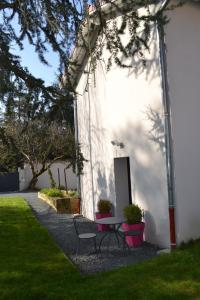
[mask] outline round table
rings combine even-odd
[[[124,223],[124,219],[119,217],[105,217],[107,218],[96,219],[95,222],[96,224],[109,225],[116,225]]]
[[[99,251],[101,251],[101,247],[102,243],[106,236],[107,236],[113,233],[115,234],[117,240],[118,246],[119,248],[119,237],[123,240],[121,236],[118,231],[122,223],[124,223],[124,219],[119,217],[108,217],[106,218],[96,219],[95,222],[96,224],[109,225],[110,225],[110,229],[109,231],[105,231],[105,233],[102,237],[99,244]],[[108,248],[109,250],[109,245]]]

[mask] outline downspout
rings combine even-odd
[[[74,118],[75,134],[75,139],[76,143],[79,143],[79,137],[78,122],[77,104],[77,98],[75,95],[74,99],[73,104],[74,102]],[[77,183],[77,187],[78,193],[81,199],[82,199],[81,190],[81,188],[80,175],[78,175]],[[80,213],[82,212],[82,208],[80,204]]]
[[[164,117],[165,127],[165,134],[166,156],[167,177],[168,189],[169,213],[170,237],[171,250],[176,247],[176,238],[175,217],[175,194],[174,183],[175,179],[174,172],[173,147],[172,133],[171,124],[171,113],[170,102],[168,82],[166,51],[164,37],[164,30],[162,25],[157,24],[159,39],[160,58],[161,72],[162,87],[163,95]]]
[[[91,125],[91,101],[90,94],[90,90],[88,87],[88,96],[89,112],[89,139],[90,155],[90,164],[91,176],[92,192],[92,197],[93,213],[93,219],[95,219],[95,204],[94,187],[94,179],[93,168],[92,151],[92,142]]]

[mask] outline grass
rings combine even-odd
[[[176,299],[200,299],[200,241],[195,242],[178,250],[174,251],[171,255],[165,255],[137,265],[130,266],[99,274],[92,276],[83,276],[78,271],[57,247],[47,232],[37,221],[25,201],[21,198],[14,197],[6,198],[0,197],[0,299],[13,300],[41,300],[51,299],[57,300],[64,299],[68,300],[73,299],[81,299],[85,300],[94,299],[118,299],[122,300],[127,299],[160,299],[165,300]]]

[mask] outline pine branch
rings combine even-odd
[[[10,3],[6,1],[1,1],[0,6],[0,10],[9,9],[11,9],[16,10],[18,6],[18,1],[17,0],[15,1]]]

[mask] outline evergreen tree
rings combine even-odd
[[[145,66],[144,51],[149,50],[151,27],[155,25],[162,27],[169,21],[164,12],[177,6],[169,5],[169,0],[158,1],[154,0],[89,0],[1,0],[0,5],[0,70],[1,74],[0,85],[0,101],[5,111],[1,114],[0,139],[0,160],[10,168],[15,168],[26,160],[31,164],[37,164],[42,162],[42,170],[45,170],[49,163],[60,157],[68,159],[61,151],[65,151],[75,169],[74,162],[78,163],[78,171],[82,169],[84,160],[82,156],[78,145],[76,145],[73,137],[73,129],[68,134],[67,148],[62,138],[64,134],[60,129],[69,126],[63,126],[63,121],[73,128],[73,116],[72,95],[75,91],[74,73],[81,67],[76,60],[72,59],[73,47],[82,48],[90,59],[90,65],[89,72],[94,72],[97,60],[101,58],[105,46],[109,53],[107,64],[107,70],[114,63],[122,67],[129,67],[128,59],[138,57]],[[25,39],[33,46],[41,62],[48,65],[46,57],[47,47],[58,54],[60,61],[58,69],[60,80],[65,73],[65,86],[61,87],[58,83],[51,86],[46,86],[43,80],[32,75],[28,69],[22,66],[20,57],[13,54],[12,47],[23,49]],[[94,30],[98,30],[98,37],[94,42],[91,37]],[[33,169],[33,187],[39,173]],[[125,31],[129,36],[128,42],[124,44],[123,37]],[[46,152],[45,145],[48,141],[52,151]],[[117,15],[121,15],[121,22],[117,23],[115,19]],[[138,13],[138,7],[143,7],[143,14]],[[154,4],[156,9],[150,10],[150,4]],[[42,151],[46,155],[43,164]],[[62,146],[57,141],[63,141]],[[56,144],[60,145],[57,149]],[[36,140],[35,144],[32,139]]]
[[[164,13],[167,10],[176,6],[169,7],[169,0],[155,1],[157,0],[103,0],[5,0],[0,1],[0,70],[3,77],[0,84],[0,92],[5,94],[8,89],[12,89],[12,83],[9,79],[14,77],[21,78],[28,89],[34,89],[39,88],[46,101],[50,99],[54,100],[62,92],[55,86],[45,86],[44,81],[35,77],[25,68],[21,66],[20,57],[13,55],[10,45],[23,49],[23,44],[26,38],[34,48],[41,62],[48,65],[48,61],[46,57],[47,48],[48,44],[54,52],[58,53],[60,60],[59,68],[60,76],[64,73],[69,77],[67,89],[74,91],[73,81],[70,79],[78,64],[75,60],[71,60],[72,50],[75,45],[85,48],[86,54],[91,56],[92,66],[91,70],[95,69],[95,61],[101,56],[104,45],[110,53],[108,61],[108,70],[113,62],[123,67],[127,66],[123,62],[124,58],[138,56],[143,60],[143,51],[149,48],[151,26],[155,24],[162,26],[168,21]],[[90,40],[90,36],[94,29],[94,26],[98,27],[99,39],[93,44]],[[123,34],[128,31],[129,35],[129,40],[125,45],[123,42]],[[122,15],[122,21],[119,25],[114,21],[115,17],[120,14]],[[150,9],[150,4],[155,4],[157,9],[153,10]],[[143,7],[143,14],[138,13],[138,7]],[[101,38],[106,36],[106,40]]]

